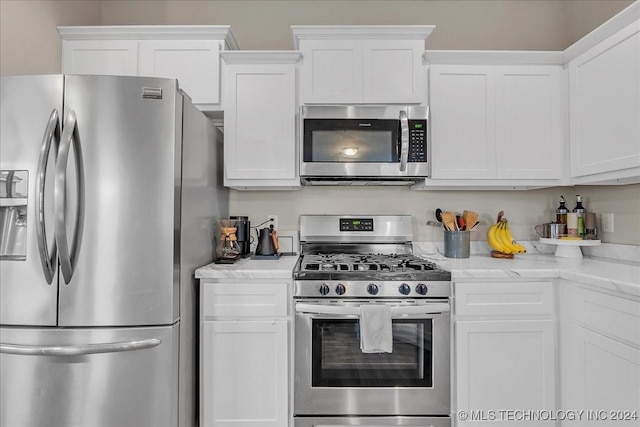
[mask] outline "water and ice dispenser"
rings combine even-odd
[[[27,201],[28,183],[28,171],[24,170],[2,170],[0,173],[0,260],[11,260],[24,261],[26,257],[27,233],[27,221],[28,205]]]

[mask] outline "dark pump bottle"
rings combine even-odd
[[[557,223],[566,224],[567,222],[567,218],[568,208],[565,206],[566,202],[563,196],[560,196],[560,205],[556,210],[556,221]]]
[[[582,198],[580,195],[576,195],[576,206],[573,210],[574,213],[577,213],[578,231],[578,236],[583,237],[585,236],[585,217],[586,209],[582,205]]]

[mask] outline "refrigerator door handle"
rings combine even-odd
[[[37,202],[35,207],[36,211],[36,233],[40,258],[47,283],[51,285],[56,268],[57,250],[55,239],[50,254],[46,234],[46,227],[44,214],[46,174],[48,165],[48,161],[50,152],[53,146],[54,153],[57,153],[60,139],[60,128],[58,110],[54,108],[51,113],[44,133],[43,140],[41,145],[40,154],[36,176]]]
[[[58,158],[56,162],[55,191],[55,201],[56,223],[55,231],[56,241],[59,253],[60,266],[66,285],[71,281],[79,253],[84,221],[84,173],[80,138],[77,128],[77,119],[74,111],[70,109],[64,122]],[[66,176],[69,153],[73,143],[78,179],[77,189],[78,197],[78,204],[73,246],[69,249],[66,226]]]
[[[152,348],[161,344],[162,340],[155,338],[136,341],[92,344],[71,346],[34,346],[11,344],[0,344],[0,353],[19,355],[50,356],[77,356],[93,354],[123,352],[140,350]]]

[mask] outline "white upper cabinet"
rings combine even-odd
[[[430,86],[431,174],[425,186],[480,187],[541,187],[561,184],[564,177],[563,168],[565,156],[563,111],[566,101],[562,67],[559,63],[560,52],[542,56],[533,52],[528,56],[491,52],[427,52],[426,57],[431,64],[429,78]]]
[[[300,187],[300,181],[298,168],[297,125],[298,110],[296,86],[297,63],[300,58],[300,52],[264,51],[236,51],[223,53],[222,57],[225,64],[225,103],[224,126],[225,131],[224,152],[224,184],[229,187],[241,190],[280,189],[296,189]]]
[[[562,83],[562,67],[555,65],[540,65],[536,66],[499,66],[495,67],[496,79],[496,149],[497,179],[543,179],[560,180],[563,175],[564,150],[563,89],[567,88]]]
[[[467,65],[454,66],[446,65],[432,65],[430,72],[430,102],[431,136],[430,140],[431,152],[431,177],[439,179],[466,179],[483,178],[488,179],[496,177],[495,140],[495,76],[491,67]]]
[[[302,43],[301,49],[304,49],[301,71],[301,103],[325,103],[329,104],[336,103],[362,103],[363,87],[362,81],[363,65],[361,41],[349,40],[309,40]]]
[[[640,3],[637,2],[569,48],[565,53],[569,63],[571,176],[574,184],[608,184],[640,182]]]
[[[184,90],[202,111],[215,111],[221,109],[220,70],[220,51],[239,48],[229,26],[100,26],[98,27],[57,27],[63,41],[63,74],[127,75],[174,78],[178,80],[180,88]]]
[[[426,38],[430,35],[434,26],[292,26],[295,45],[302,52],[303,58],[301,69],[301,86],[300,101],[305,104],[377,104],[381,103],[402,104],[424,104],[426,100],[426,68],[422,60]]]
[[[203,40],[192,40],[158,41],[140,41],[138,60],[138,74],[144,76],[177,78],[181,88],[190,96],[194,104],[220,104],[220,85],[219,78],[211,78],[220,74],[220,63],[219,54],[221,47],[219,41]]]
[[[136,41],[126,40],[63,40],[62,72],[66,74],[107,75],[138,75],[138,45]],[[64,38],[68,34],[66,29],[58,28]]]

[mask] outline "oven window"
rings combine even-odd
[[[359,323],[357,319],[340,320],[332,319],[313,319],[312,328],[312,386],[317,387],[433,387],[432,359],[432,319],[406,320],[394,319],[392,324],[393,346],[393,353],[363,353],[360,349]]]

